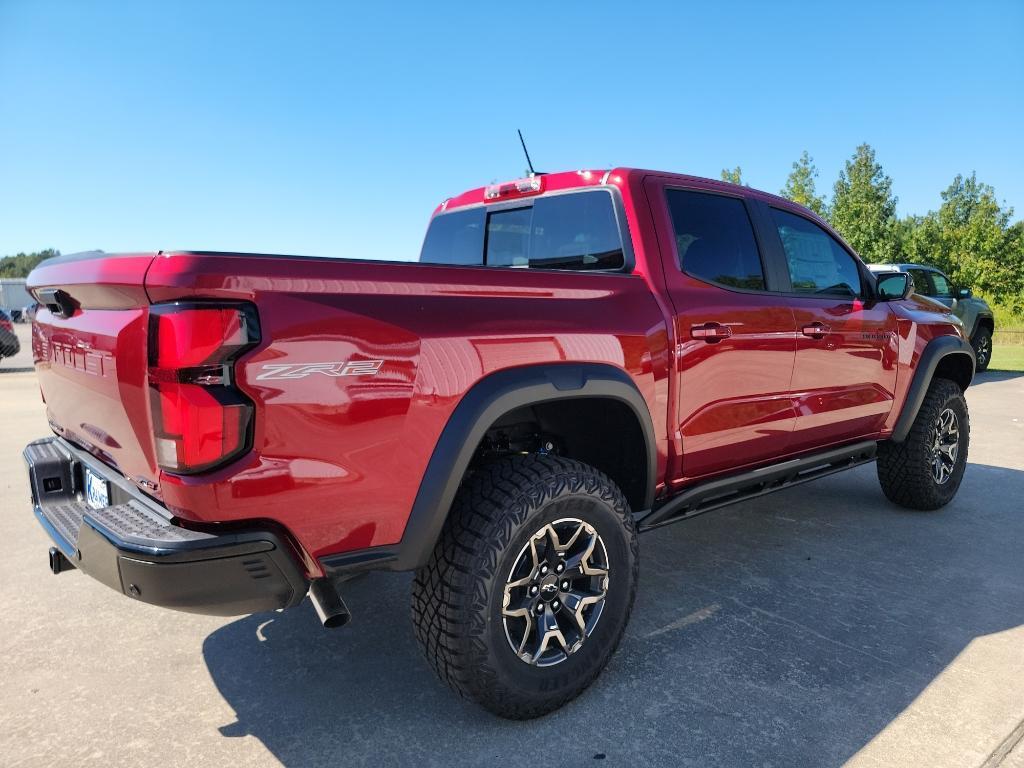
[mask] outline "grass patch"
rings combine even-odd
[[[1024,345],[993,345],[992,359],[989,366],[989,370],[1013,371],[1019,371],[1024,372]]]

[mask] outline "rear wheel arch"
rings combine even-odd
[[[394,561],[389,567],[398,570],[415,569],[429,560],[461,483],[488,431],[506,417],[524,409],[535,409],[543,420],[564,422],[580,417],[580,424],[589,424],[589,436],[570,436],[567,456],[591,464],[621,485],[633,509],[646,509],[653,503],[657,468],[656,437],[648,405],[627,372],[611,365],[590,363],[560,363],[503,370],[481,379],[462,398],[439,437],[424,474]],[[594,441],[608,436],[629,446],[632,440],[641,453],[633,472],[614,465],[614,452],[602,452]],[[602,422],[593,422],[600,413]],[[602,435],[601,424],[608,424]]]

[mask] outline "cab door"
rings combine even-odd
[[[785,292],[795,317],[797,346],[793,382],[793,394],[797,417],[791,446],[794,451],[809,450],[878,433],[893,407],[898,346],[896,318],[887,303],[875,301],[866,279],[866,270],[838,238],[798,210],[762,204],[768,215],[762,220],[770,222],[777,252],[784,264],[789,285]]]
[[[788,452],[796,417],[791,398],[791,383],[796,351],[793,312],[778,291],[762,256],[762,246],[755,234],[747,199],[722,185],[654,176],[646,181],[646,193],[653,213],[672,310],[675,336],[674,440],[678,456],[668,472],[671,483],[770,461]]]

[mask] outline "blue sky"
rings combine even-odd
[[[524,166],[514,129],[523,128],[536,166],[548,170],[634,165],[717,177],[722,167],[740,165],[751,186],[778,192],[794,159],[807,148],[820,167],[819,188],[828,189],[857,143],[870,142],[893,181],[901,214],[932,209],[955,174],[974,171],[1022,216],[1024,206],[1024,2],[672,3],[447,3],[67,2],[0,0],[0,255],[43,248],[125,250],[196,248],[379,258],[414,258],[431,210],[441,199],[473,186],[521,175]]]

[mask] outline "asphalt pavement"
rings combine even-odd
[[[884,500],[871,465],[647,534],[641,540],[641,583],[632,621],[617,656],[591,689],[564,709],[538,721],[514,723],[496,719],[442,687],[419,655],[409,619],[407,574],[374,574],[352,583],[344,594],[355,617],[345,629],[323,631],[308,601],[290,611],[227,619],[174,613],[131,601],[76,572],[53,577],[45,564],[48,539],[31,514],[21,451],[27,441],[50,433],[28,357],[0,362],[0,761],[6,766],[347,766],[351,765],[746,766],[1024,766],[1024,374],[983,373],[968,393],[973,430],[969,466],[958,498],[934,514],[904,511]]]

